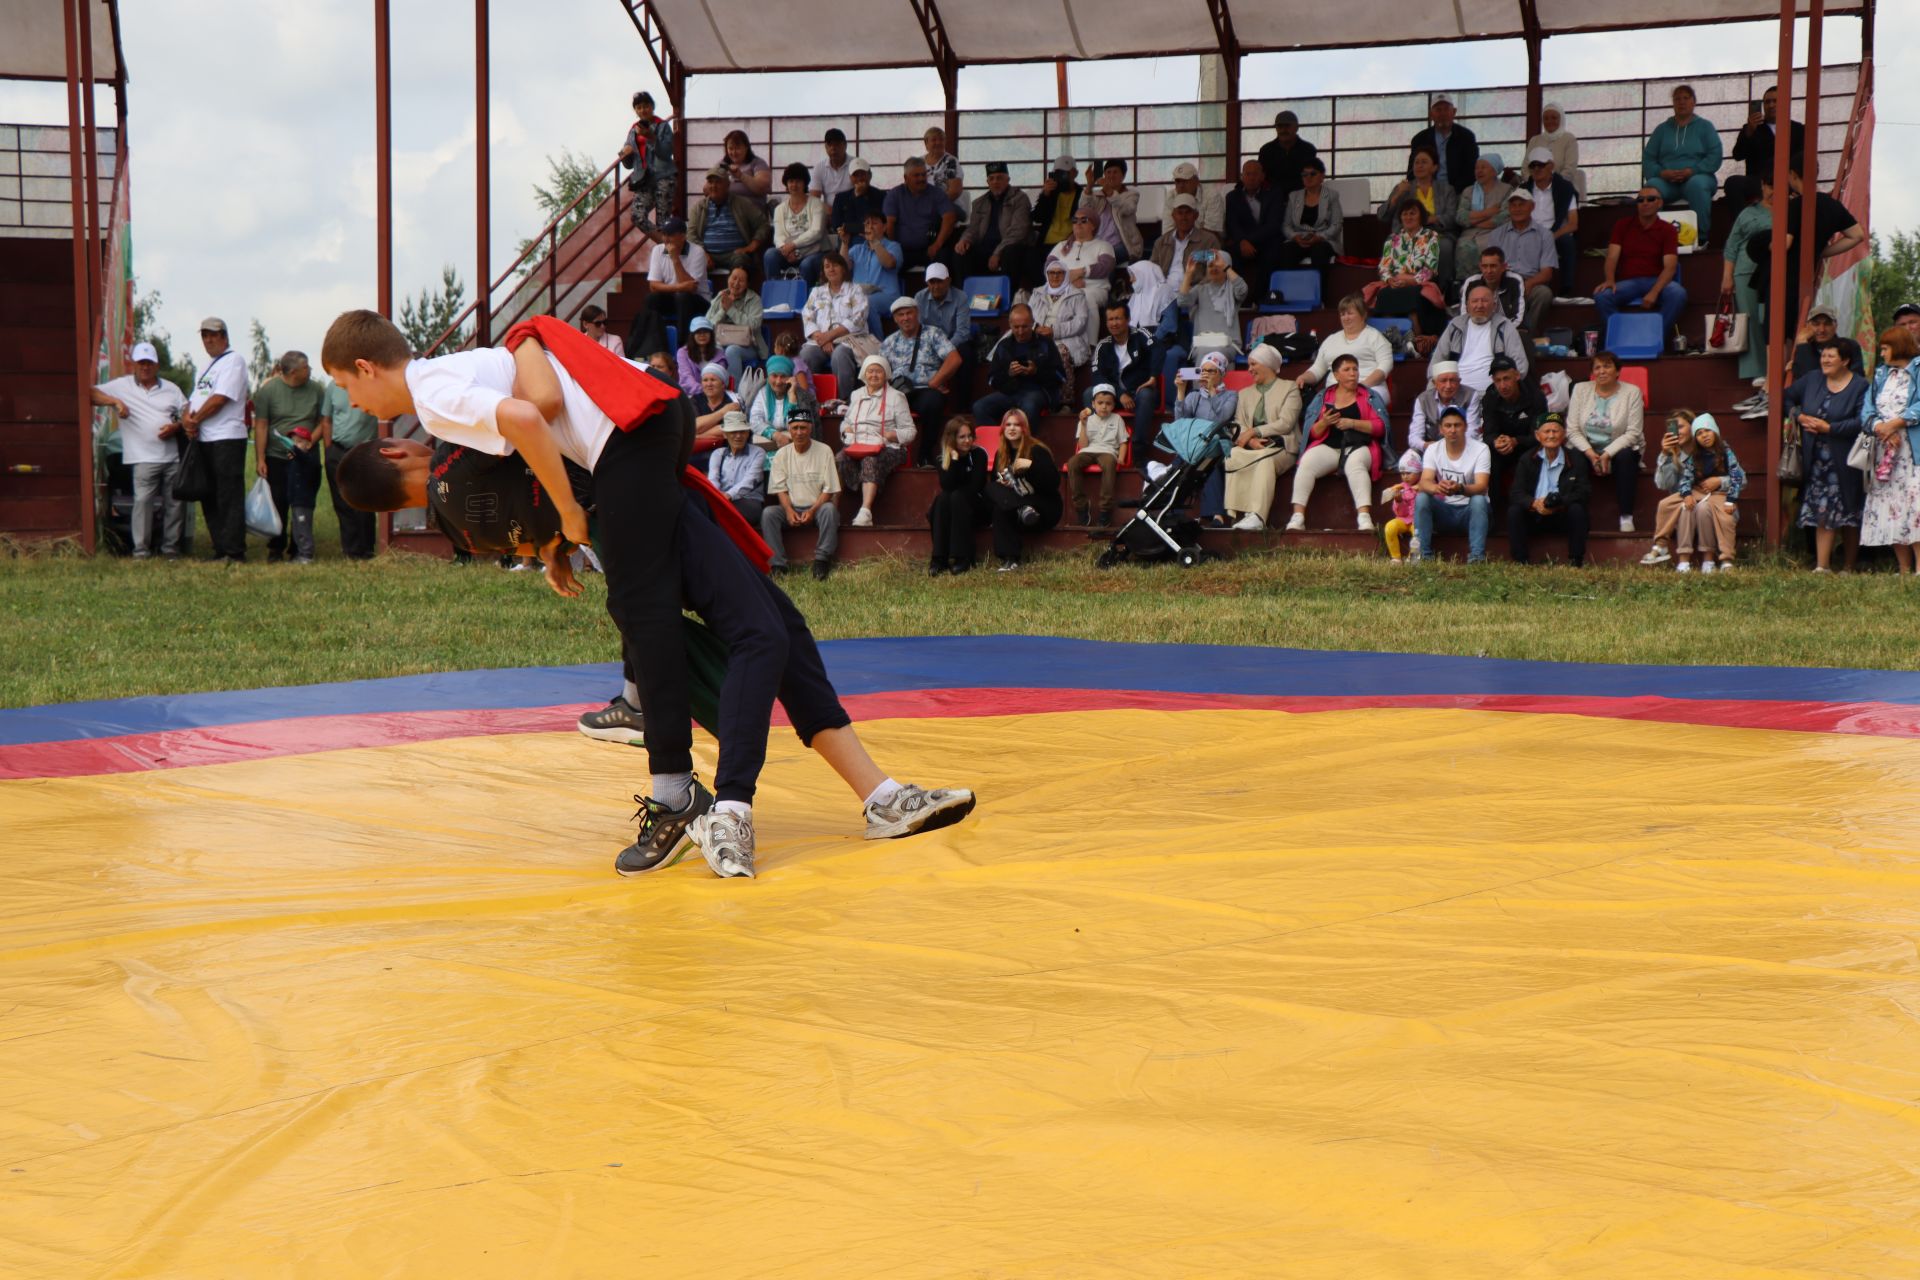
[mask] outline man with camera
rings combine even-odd
[[[1166,279],[1177,282],[1183,276],[1188,255],[1195,251],[1212,251],[1222,248],[1221,239],[1217,234],[1198,225],[1200,213],[1198,203],[1192,195],[1177,194],[1168,205],[1168,215],[1171,225],[1157,240],[1150,257]]]
[[[1589,526],[1588,504],[1592,480],[1591,464],[1582,453],[1565,448],[1566,431],[1562,414],[1549,412],[1534,430],[1538,448],[1524,454],[1515,467],[1508,509],[1509,550],[1514,563],[1529,564],[1529,538],[1537,531],[1562,531],[1567,538],[1569,558],[1574,568],[1584,565]]]

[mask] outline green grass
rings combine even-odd
[[[1743,565],[1738,574],[1702,580],[1632,567],[1391,566],[1383,559],[1282,550],[1185,571],[1169,566],[1095,571],[1091,552],[1042,559],[1018,574],[929,579],[919,561],[878,560],[845,566],[823,585],[797,575],[784,581],[821,638],[954,633],[1046,634],[1111,640],[1247,644],[1580,661],[1912,668],[1920,664],[1920,588],[1887,572],[1816,577],[1783,561]],[[239,567],[55,555],[0,559],[0,705],[308,683],[448,670],[615,661],[618,647],[597,576],[579,601],[563,601],[539,577],[397,553],[363,565],[340,560],[330,512],[321,512],[321,561],[313,566],[265,565],[258,559]]]

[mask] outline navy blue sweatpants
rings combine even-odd
[[[758,571],[716,524],[702,499],[691,495],[682,505],[678,537],[685,607],[703,619],[729,649],[728,669],[721,691],[718,728],[719,756],[714,785],[716,799],[751,803],[764,761],[773,705],[778,700],[803,744],[810,745],[815,734],[852,723],[829,679],[810,628],[790,599],[768,576]]]

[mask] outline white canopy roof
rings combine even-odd
[[[626,0],[634,7],[649,6],[689,74],[928,65],[933,55],[914,5],[922,2],[941,24],[960,64],[1013,63],[1218,52],[1221,44],[1208,0],[868,0],[857,7],[857,30],[849,33],[847,0]],[[1244,52],[1355,47],[1523,37],[1528,33],[1527,9],[1535,10],[1541,35],[1777,18],[1778,0],[1569,0],[1339,0],[1216,0]],[[1829,16],[1857,16],[1874,0],[1834,0],[1825,7]]]
[[[0,79],[64,80],[67,73],[65,27],[61,0],[0,0]],[[110,84],[121,78],[116,48],[116,17],[114,0],[91,0],[90,23],[94,80]]]

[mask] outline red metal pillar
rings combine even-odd
[[[95,548],[95,514],[93,496],[93,471],[91,335],[93,330],[93,307],[89,292],[89,274],[86,262],[87,205],[98,201],[83,189],[86,177],[81,141],[84,113],[80,98],[85,89],[80,80],[79,7],[89,0],[62,0],[65,39],[71,210],[76,413],[76,442],[78,453],[77,496],[83,548],[90,554]]]
[[[490,77],[489,0],[475,0],[476,102],[476,245],[475,296],[476,348],[491,345],[490,198]]]
[[[1796,269],[1800,283],[1799,295],[1803,307],[1811,305],[1822,246],[1814,242],[1815,230],[1816,195],[1821,189],[1818,140],[1824,0],[1810,0],[1808,12],[1809,29],[1804,120],[1808,144],[1802,163],[1803,188],[1800,227],[1791,228],[1798,260]],[[1793,319],[1797,326],[1800,317],[1796,315]],[[1791,94],[1783,94],[1789,101]]]
[[[390,60],[389,53],[389,0],[373,0],[374,20],[374,74],[376,130],[376,265],[378,310],[390,319],[394,316],[393,283]]]
[[[97,126],[93,66],[91,25],[93,0],[77,0],[81,99],[84,122],[83,149],[87,220],[86,248],[89,298],[95,309],[95,327],[103,322],[99,310],[104,293],[103,284],[104,227],[100,214],[100,194]],[[89,329],[90,344],[95,338],[94,330]]]
[[[1776,145],[1774,158],[1770,282],[1768,308],[1767,390],[1769,405],[1776,408],[1783,403],[1784,371],[1794,334],[1792,321],[1783,315],[1786,307],[1788,170],[1789,146]],[[1765,519],[1765,541],[1769,548],[1779,548],[1782,531],[1782,499],[1779,477],[1783,433],[1771,424],[1767,432],[1767,471]],[[1794,23],[1796,0],[1782,0],[1779,33],[1778,84],[1790,117]]]
[[[1527,128],[1529,137],[1543,130],[1543,89],[1541,81],[1541,68],[1544,35],[1538,19],[1536,0],[1521,0],[1521,12],[1528,63],[1528,78],[1526,102]],[[1520,172],[1526,172],[1523,159]]]
[[[1225,143],[1228,156],[1228,178],[1236,174],[1244,158],[1241,153],[1243,125],[1240,88],[1241,54],[1236,46],[1222,57],[1226,97],[1225,108]],[[1136,150],[1137,146],[1137,119],[1136,115]]]

